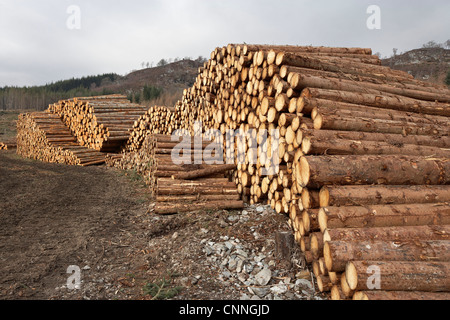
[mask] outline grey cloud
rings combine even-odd
[[[404,51],[418,47],[430,40],[444,42],[449,38],[450,22],[448,15],[450,4],[447,0],[422,1],[352,0],[282,0],[276,1],[258,0],[174,0],[130,1],[44,0],[39,1],[23,0],[0,0],[0,85],[37,85],[68,78],[110,72],[125,74],[138,67],[142,61],[156,62],[163,58],[208,56],[215,47],[233,43],[251,43],[370,47],[383,55],[390,55],[394,47]],[[382,30],[368,30],[366,26],[367,15],[366,10],[372,3],[381,7]],[[81,30],[68,30],[65,23],[69,16],[66,11],[69,5],[78,5],[81,10]]]

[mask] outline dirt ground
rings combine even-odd
[[[221,275],[221,269],[213,266],[205,253],[205,244],[230,238],[245,242],[255,251],[261,250],[273,256],[274,242],[274,233],[279,230],[289,230],[284,215],[271,215],[256,218],[251,216],[239,224],[232,222],[237,213],[232,211],[211,211],[169,216],[157,216],[152,213],[149,195],[141,180],[132,175],[104,167],[73,167],[44,163],[20,158],[14,151],[2,151],[0,158],[0,300],[30,299],[49,300],[130,300],[153,299],[210,300],[236,300],[249,293],[246,287],[225,281]],[[273,261],[277,266],[279,279],[294,278],[299,266],[284,265],[273,257]],[[72,274],[67,272],[70,265],[80,268],[81,284],[79,290],[71,290],[66,286]]]

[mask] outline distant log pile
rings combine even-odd
[[[60,101],[50,106],[48,110],[52,113],[59,115],[70,130],[77,139],[79,144],[102,152],[118,152],[123,147],[130,137],[130,131],[137,120],[147,112],[148,108],[137,104],[130,103],[125,96],[117,95],[105,96],[78,98]]]
[[[17,154],[27,158],[53,163],[60,163],[70,165],[77,165],[84,166],[97,165],[105,163],[105,154],[99,152],[79,145],[67,127],[62,122],[59,116],[46,112],[34,112],[20,115],[17,124]]]
[[[13,139],[1,142],[0,143],[0,150],[9,150],[16,149],[17,147],[17,139],[15,138]]]
[[[447,296],[450,289],[448,281],[449,259],[447,255],[450,209],[450,89],[416,80],[408,74],[381,66],[380,60],[367,48],[326,48],[256,45],[228,45],[213,52],[210,59],[200,70],[194,86],[184,92],[183,99],[176,105],[182,116],[182,128],[199,135],[209,129],[218,129],[224,137],[229,130],[240,129],[247,134],[239,141],[229,144],[225,152],[236,160],[235,181],[241,194],[249,198],[251,203],[268,202],[277,212],[287,214],[297,240],[314,270],[321,291],[328,292],[336,299],[376,299],[386,297],[411,299],[421,297],[437,298]],[[380,272],[381,288],[370,292],[365,285],[370,267]],[[279,144],[272,144],[277,136],[264,136],[264,130],[278,132]],[[280,160],[275,172],[262,172],[274,166],[274,155]],[[204,124],[200,132],[193,127],[196,120]]]

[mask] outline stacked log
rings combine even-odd
[[[68,126],[72,133],[77,139],[79,144],[102,152],[119,152],[130,137],[130,131],[137,120],[147,112],[148,108],[137,104],[130,103],[125,96],[117,95],[109,96],[87,97],[59,101],[59,102],[49,106],[49,111],[60,116],[65,124]]]
[[[235,165],[214,164],[216,155],[205,151],[215,145],[213,140],[205,140],[201,137],[179,136],[180,137],[161,134],[148,134],[138,152],[126,152],[121,156],[111,156],[109,163],[117,168],[128,170],[133,170],[144,177],[144,181],[148,184],[155,201],[154,214],[164,215],[201,210],[224,209],[242,209],[244,205],[234,183],[229,181],[228,172],[235,169]],[[217,144],[217,152],[221,160],[223,152],[221,146]]]
[[[415,242],[423,239],[427,226],[448,226],[450,191],[450,91],[445,87],[422,82],[405,73],[381,66],[380,60],[367,48],[326,48],[256,45],[228,45],[213,52],[210,59],[200,70],[194,86],[184,92],[183,98],[177,105],[181,113],[182,127],[192,134],[199,134],[215,128],[223,137],[226,157],[234,159],[237,167],[234,177],[240,193],[249,197],[251,203],[268,202],[277,212],[287,214],[297,240],[314,270],[322,291],[330,292],[334,298],[377,297],[359,286],[358,275],[361,268],[358,264],[351,268],[345,265],[359,260],[359,254],[345,257],[341,264],[352,271],[327,269],[324,253],[325,245],[324,234],[334,230],[359,230],[351,240],[357,244],[370,240],[391,241]],[[382,287],[378,296],[406,297],[433,296],[423,292],[434,289],[430,284],[429,290],[425,287]],[[405,239],[382,238],[378,233],[389,227],[399,230],[410,228]],[[446,266],[414,266],[406,264],[398,267],[405,271],[406,278],[414,268],[424,267],[429,277],[433,278],[432,271]],[[239,129],[248,134],[225,145],[227,132]],[[372,262],[383,271],[398,266],[376,263],[383,255],[362,259]],[[279,136],[279,143],[275,150],[272,143],[274,136],[264,137],[264,130],[275,130]],[[274,171],[263,172],[274,164],[270,160],[275,154],[280,160]],[[374,238],[364,239],[360,234],[371,229]],[[387,248],[387,243],[376,243],[374,248]],[[202,122],[201,130],[194,126],[194,122]],[[446,282],[439,289],[450,290]],[[410,257],[418,257],[413,253],[408,253]],[[408,261],[420,264],[424,261]]]
[[[181,127],[181,122],[179,113],[177,108],[171,108],[163,106],[155,106],[148,109],[149,110],[135,122],[131,130],[129,139],[125,147],[124,152],[135,152],[139,151],[146,137],[151,134],[157,134],[169,135]]]
[[[2,142],[0,142],[0,150],[10,150],[17,149],[17,139],[15,136],[14,138],[6,140]]]
[[[363,78],[355,83],[339,76],[321,72],[313,75],[298,69],[291,77],[291,86],[301,92],[297,100],[297,111],[311,118],[314,127],[304,130],[301,148],[303,155],[294,161],[292,178],[297,187],[302,189],[300,209],[292,219],[297,222],[296,237],[311,260],[320,290],[331,292],[332,299],[415,299],[422,297],[433,299],[448,296],[450,284],[444,281],[450,260],[446,251],[449,244],[448,229],[450,222],[450,153],[449,90],[426,85],[398,74],[373,81]],[[372,286],[374,279],[379,279],[379,286]],[[446,294],[433,295],[437,290]]]
[[[450,291],[448,280],[448,243],[450,208],[450,89],[416,80],[408,74],[381,66],[380,60],[368,49],[254,45],[230,45],[215,50],[200,71],[193,87],[184,91],[183,97],[173,109],[155,107],[150,110],[131,104],[120,96],[76,99],[60,102],[49,109],[60,115],[81,144],[114,153],[128,141],[124,155],[108,155],[108,163],[143,173],[156,199],[155,214],[168,214],[199,209],[242,208],[241,198],[253,203],[267,202],[279,213],[286,214],[297,241],[313,269],[320,290],[331,294],[332,299],[373,299],[386,297],[410,299],[420,297],[439,298]],[[220,157],[211,156],[208,139],[204,143],[199,137],[215,138],[220,147],[214,149]],[[169,136],[177,128],[191,136],[181,142]],[[181,145],[187,153],[180,163],[174,163],[173,154]],[[231,183],[222,170],[227,171],[235,167]]]
[[[78,145],[76,138],[72,135],[69,129],[64,125],[59,116],[46,112],[37,112],[33,113],[20,114],[17,124],[17,154],[27,158],[53,163],[60,163],[70,165],[77,165],[84,166],[97,165],[105,163],[105,155],[95,150],[84,147]]]

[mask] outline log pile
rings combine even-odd
[[[243,198],[252,204],[266,202],[278,213],[287,215],[297,241],[316,277],[320,292],[329,292],[333,299],[438,299],[449,295],[450,176],[450,89],[415,80],[410,74],[384,67],[370,49],[253,45],[231,45],[215,50],[200,70],[194,86],[184,91],[183,98],[172,108],[156,107],[149,109],[131,104],[121,96],[73,99],[53,105],[48,109],[61,117],[82,145],[108,152],[115,152],[127,142],[124,155],[108,155],[108,164],[143,173],[156,199],[155,214],[168,214],[202,209],[243,208]],[[181,143],[168,136],[177,128],[191,135]],[[219,139],[214,157],[208,147],[210,142],[197,139],[206,136]],[[186,152],[180,163],[174,162],[174,152],[181,145]],[[223,173],[233,169],[232,182]],[[224,165],[224,157],[232,166]]]
[[[331,293],[333,298],[356,299],[438,297],[449,296],[435,291],[450,292],[447,255],[450,208],[450,89],[416,80],[408,74],[381,66],[380,60],[367,48],[325,48],[255,45],[231,45],[215,50],[199,72],[195,85],[185,92],[177,107],[181,112],[182,127],[192,134],[199,134],[214,128],[225,137],[228,131],[240,129],[248,134],[228,144],[225,150],[227,158],[233,158],[237,166],[234,177],[241,195],[248,197],[251,203],[268,202],[277,212],[286,214],[307,260],[312,266],[321,291]],[[381,289],[369,292],[366,286],[367,270],[381,270]],[[276,136],[265,137],[263,133],[275,129],[280,138],[276,149],[272,143]],[[274,171],[263,174],[263,169],[272,168],[274,155],[281,161]],[[194,121],[201,121],[204,127],[199,131],[193,127]]]
[[[53,163],[58,163],[70,165],[75,165],[86,166],[103,164],[105,161],[105,155],[95,150],[80,146],[72,135],[69,129],[64,125],[59,116],[46,112],[37,112],[33,113],[20,114],[17,124],[17,154],[27,158]]]
[[[120,169],[133,170],[144,177],[145,182],[149,185],[155,202],[154,213],[160,215],[164,215],[201,210],[224,209],[242,209],[244,205],[234,183],[229,181],[227,173],[235,169],[235,165],[214,165],[216,154],[204,152],[209,147],[214,146],[214,141],[208,140],[204,141],[199,137],[197,142],[194,137],[186,136],[179,136],[175,142],[173,136],[162,134],[148,134],[138,152],[127,152],[120,156],[109,156],[108,164]],[[223,153],[222,148],[217,146],[218,152]]]
[[[163,106],[155,106],[148,109],[149,110],[135,122],[131,130],[129,139],[123,152],[131,152],[133,153],[139,151],[144,141],[149,134],[156,134],[171,135],[173,132],[181,127],[181,120],[177,108],[171,108]]]
[[[9,140],[5,140],[1,142],[0,143],[0,150],[9,150],[16,149],[17,147],[17,140],[18,139],[14,138]]]
[[[130,103],[125,96],[119,95],[76,98],[68,100],[63,100],[49,106],[49,112],[59,115],[70,129],[72,133],[77,139],[80,145],[103,152],[119,152],[130,137],[130,131],[138,119],[147,112],[148,108],[137,104]]]

